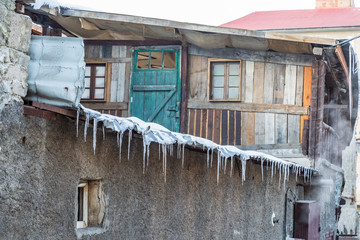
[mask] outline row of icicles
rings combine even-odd
[[[304,176],[304,183],[311,181],[311,176],[315,170],[300,165],[294,164],[280,160],[276,161],[272,159],[266,158],[261,154],[259,152],[259,156],[251,156],[252,159],[256,159],[261,161],[261,169],[262,181],[264,177],[263,169],[265,160],[267,169],[271,168],[271,182],[273,182],[273,177],[278,170],[279,178],[279,187],[280,189],[282,174],[283,178],[284,190],[287,180],[288,182],[291,166],[292,168],[292,173],[296,175],[296,182],[300,173],[303,172]],[[221,171],[223,170],[225,175],[227,169],[228,158],[230,161],[230,177],[232,177],[235,157],[238,157],[241,163],[242,182],[245,181],[246,163],[250,158],[246,158],[241,155],[223,156],[222,154],[221,147],[227,147],[225,146],[221,146],[216,144],[218,148],[206,146],[202,145],[204,152],[206,148],[207,155],[207,159],[206,163],[208,168],[213,168],[213,162],[214,150],[217,150],[217,183],[219,183],[219,176]],[[117,132],[117,144],[119,147],[119,160],[121,163],[121,151],[124,132],[128,130],[128,145],[127,158],[130,159],[130,151],[132,136],[132,131],[135,130],[143,135],[143,175],[149,166],[150,142],[146,135],[153,130],[148,126],[145,131],[134,123],[131,125],[126,128],[128,129],[115,129],[115,127],[110,127],[112,130]],[[174,145],[177,144],[177,158],[181,160],[182,167],[184,168],[184,150],[187,143],[176,141],[172,142],[174,143],[168,144],[158,142],[159,148],[159,160],[161,160],[161,154],[162,156],[162,160],[164,179],[165,183],[166,181],[167,155],[173,156],[174,149]],[[93,143],[94,155],[95,153],[96,146],[97,124],[101,119],[95,116],[91,116],[91,112],[92,113],[106,117],[106,120],[111,119],[115,121],[120,121],[126,119],[118,117],[100,113],[81,106],[81,108],[84,112],[86,117],[84,131],[84,139],[86,142],[87,131],[91,117],[93,118]],[[105,120],[103,119],[103,123],[102,127],[103,139],[105,139]],[[78,135],[78,128],[80,108],[77,113],[77,137]],[[159,136],[159,133],[154,134]]]

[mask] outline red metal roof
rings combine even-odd
[[[290,29],[317,28],[343,27],[360,26],[360,8],[347,7],[349,8],[330,8],[324,9],[302,10],[292,10],[270,11],[263,11],[255,12],[233,21],[220,25],[223,27],[236,28],[252,30]]]

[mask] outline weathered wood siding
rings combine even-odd
[[[122,102],[129,103],[129,89],[131,69],[131,52],[129,46],[89,45],[85,45],[85,62],[95,62],[108,63],[110,67],[110,76],[109,80],[106,84],[110,84],[110,91],[106,97],[109,101],[107,102]],[[103,113],[107,113],[118,116],[128,116],[128,112],[127,109],[97,109]]]
[[[286,63],[261,62],[246,60],[242,60],[242,91],[241,100],[237,103],[232,103],[209,101],[208,96],[208,57],[195,55],[189,55],[189,96],[188,123],[187,133],[210,139],[217,143],[234,145],[287,144],[299,143],[301,140],[303,124],[303,119],[306,119],[308,103],[310,96],[308,85],[311,80],[311,67]],[[223,110],[219,109],[219,106],[224,106]],[[197,107],[201,105],[205,107]]]

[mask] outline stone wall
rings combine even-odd
[[[22,101],[21,98],[25,96],[27,91],[27,70],[30,58],[26,55],[29,48],[31,33],[31,19],[27,16],[18,14],[14,12],[15,5],[13,0],[0,0],[0,80],[0,112],[6,102],[17,101]]]

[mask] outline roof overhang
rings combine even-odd
[[[312,54],[312,44],[317,44],[329,46],[336,43],[334,39],[303,37],[296,37],[289,35],[229,28],[203,25],[151,18],[119,14],[80,10],[68,9],[63,9],[60,13],[47,15],[65,29],[76,36],[81,37],[87,40],[175,40],[182,41],[182,44],[192,44],[206,49],[227,48],[239,48],[244,49],[282,52],[302,54]],[[29,10],[38,14],[45,14],[42,9],[37,10],[28,8]]]

